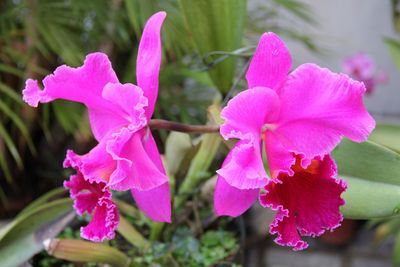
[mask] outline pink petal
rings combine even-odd
[[[257,198],[260,190],[259,188],[255,189],[239,189],[230,185],[220,174],[217,178],[216,188],[214,194],[214,205],[215,213],[219,216],[223,216],[225,215],[234,217],[239,216],[245,212],[246,210],[250,208]],[[223,169],[231,160],[233,156],[233,149],[232,149],[222,164]]]
[[[267,123],[273,123],[278,117],[280,108],[278,95],[271,89],[263,87],[256,87],[251,90],[247,90],[240,93],[230,100],[225,108],[221,111],[221,116],[224,120],[224,124],[221,127],[221,135],[226,139],[232,138],[245,139],[249,139],[246,135],[251,134],[256,139],[261,139],[261,133],[263,126]]]
[[[279,100],[277,95],[273,90],[262,87],[256,87],[256,88],[242,92],[229,101],[227,106],[221,111],[221,116],[225,121],[220,130],[222,136],[226,139],[233,138],[237,138],[241,140],[232,150],[232,156],[221,169],[216,172],[226,179],[225,181],[238,189],[256,189],[266,185],[267,179],[262,159],[261,150],[261,134],[266,124],[274,123],[279,113]]]
[[[39,103],[42,99],[44,94],[43,93],[40,88],[37,81],[36,80],[28,79],[26,82],[25,88],[23,91],[23,100],[29,105],[33,107],[37,107]]]
[[[101,242],[106,239],[113,239],[115,235],[115,231],[119,222],[119,216],[117,207],[112,201],[112,197],[104,182],[96,183],[98,182],[90,182],[84,179],[81,173],[77,170],[77,174],[71,176],[69,181],[65,181],[64,184],[65,188],[69,189],[71,198],[74,199],[74,207],[78,215],[82,215],[86,212],[93,216],[90,222],[87,226],[81,228],[81,236],[86,239],[97,242]],[[67,166],[70,162],[66,161]]]
[[[114,170],[116,165],[112,158],[106,151],[106,144],[107,138],[105,138],[88,153],[82,156],[75,154],[72,150],[68,150],[64,164],[64,168],[72,167],[78,171],[81,172],[85,179],[91,182],[100,182],[107,183],[111,174]]]
[[[132,84],[108,83],[104,88],[102,94],[103,98],[111,102],[120,107],[124,117],[129,123],[131,128],[139,129],[145,126],[147,123],[144,113],[146,113],[144,109],[147,105],[147,100],[143,94],[143,90],[139,87]],[[108,124],[103,121],[101,122],[104,124]]]
[[[163,222],[171,222],[171,202],[170,191],[168,183],[164,184],[148,191],[141,191],[134,189],[131,190],[132,195],[140,209],[150,218],[153,220]],[[148,130],[144,133],[143,141],[143,145],[144,149],[149,157],[153,162],[160,172],[165,173],[161,158],[154,139],[150,131]]]
[[[110,62],[107,56],[102,53],[92,53],[87,56],[82,67],[72,68],[65,65],[58,67],[53,74],[46,76],[43,81],[44,89],[41,91],[36,81],[31,80],[27,80],[25,89],[23,91],[23,99],[30,105],[36,107],[39,103],[46,103],[58,99],[62,99],[82,103],[88,107],[91,120],[93,133],[97,140],[101,140],[108,130],[119,127],[125,121],[121,119],[120,109],[108,101],[104,101],[102,94],[103,87],[108,83],[118,83],[118,80],[113,70]],[[106,118],[108,127],[106,132],[100,125],[103,125]]]
[[[115,232],[118,226],[119,222],[119,215],[117,206],[112,202],[110,193],[110,196],[105,196],[99,199],[98,204],[95,209],[93,216],[90,222],[87,226],[81,228],[81,237],[96,242],[102,242],[105,240],[112,240],[115,236]]]
[[[285,172],[291,176],[294,172],[289,168],[295,163],[295,159],[292,153],[287,150],[282,144],[279,138],[273,130],[266,135],[264,146],[265,145],[266,156],[271,177],[275,177],[281,172]]]
[[[149,190],[145,191],[141,191],[136,189],[132,189],[131,192],[134,199],[139,208],[150,218],[155,221],[162,222],[171,222],[171,202],[170,191],[169,187],[168,182],[166,182],[159,186]]]
[[[92,53],[87,56],[82,67],[76,68],[72,68],[65,65],[58,67],[53,74],[46,76],[43,82],[44,86],[44,90],[40,90],[35,81],[31,80],[27,80],[27,86],[23,93],[24,100],[34,107],[38,102],[45,103],[58,99],[63,99],[82,103],[89,107],[95,107],[101,99],[101,94],[104,86],[109,82],[117,83],[118,80],[106,55],[102,53]]]
[[[332,230],[338,227],[343,218],[339,210],[340,206],[344,205],[344,201],[340,196],[346,190],[346,185],[343,180],[336,179],[336,167],[334,162],[328,154],[323,159],[317,158],[313,159],[308,167],[305,170],[301,165],[301,158],[297,156],[296,164],[292,166],[293,176],[282,173],[274,180],[265,187],[266,193],[260,196],[260,201],[262,205],[270,207],[274,210],[278,211],[275,219],[270,228],[270,234],[279,234],[275,241],[279,244],[291,246],[296,250],[304,249],[307,245],[304,241],[301,241],[300,236],[319,236],[327,230]]]
[[[290,53],[283,42],[275,33],[269,32],[262,35],[255,53],[252,59],[248,70],[246,76],[248,83],[248,87],[251,88],[259,86],[274,88],[280,83],[285,80],[292,65]]]
[[[328,154],[341,140],[344,136],[354,141],[359,142],[365,141],[370,133],[375,127],[375,121],[368,113],[363,103],[363,95],[365,91],[365,87],[362,83],[352,80],[347,75],[333,73],[328,70],[312,64],[304,64],[294,71],[289,78],[280,92],[281,108],[279,120],[273,130],[274,134],[280,141],[284,148],[289,151],[298,154],[304,154],[306,158],[311,159],[316,156]],[[266,139],[268,139],[269,132],[267,132]]]
[[[148,100],[148,106],[146,109],[146,115],[147,119],[150,119],[153,113],[158,93],[158,79],[161,61],[161,45],[160,30],[163,22],[166,16],[166,12],[158,12],[149,18],[144,28],[140,42],[138,52],[136,69],[137,83],[139,87],[143,89],[144,93]]]
[[[132,131],[127,128],[122,128],[120,132],[116,133],[107,145],[107,151],[117,163],[116,169],[112,174],[110,178],[109,185],[116,190],[122,190],[136,189],[140,191],[146,191],[160,186],[168,181],[168,179],[166,175],[158,169],[143,147],[143,131],[139,132]]]
[[[245,140],[243,141],[239,141],[232,149],[230,153],[232,156],[226,159],[225,164],[217,172],[220,176],[224,177],[225,181],[230,185],[238,189],[258,189],[264,186],[268,183],[268,178],[264,168],[260,147],[261,145],[258,140]]]
[[[85,213],[85,212],[92,213],[92,212],[97,204],[98,199],[104,194],[103,190],[105,186],[105,183],[95,183],[91,184],[85,180],[80,172],[75,175],[71,175],[69,181],[64,181],[64,187],[70,191],[70,196],[74,201],[74,208],[79,216]]]
[[[148,128],[144,134],[143,141],[143,145],[144,149],[149,157],[160,171],[161,172],[165,174],[166,173],[162,162],[160,154],[158,150],[157,145],[151,132]]]
[[[221,216],[229,216],[236,217],[241,215],[250,208],[257,198],[259,194],[260,189],[238,189],[228,184],[222,176],[218,176],[214,196],[214,207],[216,215]]]

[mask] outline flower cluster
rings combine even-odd
[[[219,170],[214,200],[216,215],[240,216],[259,198],[261,204],[276,211],[276,216],[270,227],[270,234],[277,234],[276,242],[299,250],[308,247],[300,236],[317,236],[340,225],[342,218],[339,209],[344,202],[340,195],[346,190],[346,183],[337,177],[336,164],[329,154],[344,136],[359,143],[365,140],[376,124],[364,107],[362,99],[366,89],[362,82],[355,81],[343,74],[337,74],[313,64],[303,64],[289,74],[291,67],[291,57],[284,43],[273,33],[265,33],[261,38],[247,73],[248,89],[231,99],[220,115],[225,119],[219,130],[224,139],[238,139]],[[92,215],[91,223],[81,229],[81,236],[94,242],[113,238],[119,221],[119,215],[110,190],[130,190],[137,205],[147,216],[156,221],[171,222],[171,204],[168,180],[156,144],[148,126],[153,113],[158,91],[158,78],[161,60],[160,29],[165,18],[165,11],[153,15],[147,22],[140,42],[136,67],[137,85],[120,83],[106,55],[99,53],[89,54],[81,68],[62,66],[43,80],[44,90],[40,89],[37,81],[27,80],[23,95],[24,100],[33,107],[59,99],[78,102],[87,106],[92,132],[98,144],[85,155],[78,155],[69,149],[63,167],[73,167],[76,171],[64,184],[74,201],[74,208],[79,215],[86,213]],[[270,171],[268,176],[265,167],[265,160]]]
[[[92,215],[92,219],[88,226],[81,228],[81,236],[92,241],[100,241],[113,238],[119,221],[118,209],[112,200],[111,190],[130,191],[136,203],[147,216],[156,221],[171,222],[171,207],[168,180],[155,142],[147,124],[153,113],[158,91],[158,78],[161,61],[161,49],[160,30],[166,15],[164,11],[153,15],[148,21],[143,32],[139,47],[136,69],[137,85],[120,83],[106,55],[101,53],[93,53],[88,55],[82,67],[72,68],[64,65],[56,69],[54,74],[47,76],[43,81],[44,89],[40,90],[37,81],[28,79],[23,93],[23,98],[30,106],[37,107],[39,103],[46,103],[54,100],[61,99],[82,103],[87,107],[93,134],[98,143],[90,152],[84,155],[78,155],[69,149],[63,167],[73,167],[76,171],[64,185],[70,191],[70,195],[74,200],[74,207],[77,213],[81,215],[86,212]]]
[[[246,75],[249,89],[236,95],[220,113],[225,121],[220,130],[222,136],[226,139],[234,138],[239,140],[229,153],[218,173],[214,202],[216,213],[220,215],[238,216],[246,211],[258,197],[262,205],[277,211],[276,216],[270,227],[270,233],[279,235],[275,240],[278,244],[291,246],[296,250],[306,249],[307,243],[299,236],[318,236],[326,230],[331,230],[339,226],[342,219],[339,208],[345,202],[340,196],[346,189],[345,181],[336,178],[336,166],[329,154],[344,136],[356,142],[364,141],[375,126],[375,122],[365,109],[362,98],[365,91],[365,84],[353,80],[343,74],[337,74],[313,64],[303,64],[288,75],[291,65],[291,58],[286,46],[275,33],[265,33],[261,38]],[[270,178],[266,173],[263,160],[264,150],[270,173]]]

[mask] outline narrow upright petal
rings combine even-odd
[[[270,207],[278,212],[270,227],[270,233],[279,235],[275,240],[278,244],[291,246],[296,250],[300,250],[307,247],[307,243],[301,239],[301,236],[319,236],[327,230],[332,230],[338,227],[343,218],[339,210],[340,206],[344,205],[344,201],[340,196],[346,190],[346,185],[344,181],[336,178],[336,165],[329,155],[322,158],[317,158],[313,159],[307,168],[303,168],[300,162],[301,160],[299,156],[296,157],[296,163],[292,166],[293,176],[282,173],[265,187],[266,193],[260,196],[260,201],[262,205]]]
[[[260,189],[239,189],[230,185],[224,180],[226,179],[219,175],[218,174],[216,186],[214,194],[214,207],[215,211],[218,216],[230,216],[234,217],[239,216],[249,209],[256,200],[258,196]],[[232,154],[232,150],[228,155],[224,162],[222,166],[223,167],[231,160]]]
[[[375,121],[368,113],[363,103],[363,95],[365,92],[365,88],[363,84],[353,80],[343,74],[336,74],[331,72],[327,69],[321,68],[313,64],[304,64],[295,70],[283,86],[279,95],[281,102],[281,108],[279,118],[276,129],[273,130],[275,136],[278,136],[284,148],[289,151],[298,154],[304,154],[306,158],[311,159],[315,156],[329,154],[344,136],[356,142],[361,142],[366,140],[369,134],[375,128]]]
[[[150,119],[153,113],[158,93],[158,80],[161,61],[161,41],[160,32],[162,24],[166,16],[166,12],[158,12],[149,18],[144,28],[140,42],[137,59],[136,70],[137,83],[139,87],[143,89],[144,93],[148,100],[148,106],[146,109],[146,115],[147,119]]]
[[[292,63],[290,53],[283,42],[275,33],[269,32],[262,35],[255,53],[252,59],[248,70],[246,76],[249,88],[261,86],[275,89],[274,88],[286,79]]]

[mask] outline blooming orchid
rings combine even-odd
[[[233,98],[221,112],[224,122],[219,132],[226,139],[235,139],[239,140],[231,150],[218,173],[214,202],[217,215],[238,216],[247,210],[259,196],[261,204],[278,212],[270,227],[270,233],[279,235],[275,240],[278,244],[291,246],[296,250],[306,249],[307,243],[299,236],[319,236],[326,230],[331,230],[339,226],[342,219],[339,208],[345,201],[339,196],[346,188],[345,181],[336,178],[336,166],[329,154],[344,136],[359,143],[365,140],[376,124],[364,107],[362,97],[366,90],[364,84],[353,80],[343,74],[337,74],[313,64],[303,64],[288,75],[291,65],[291,57],[284,43],[273,33],[264,33],[261,38],[246,75],[249,89],[242,92]],[[265,151],[271,178],[265,171],[263,160],[263,147]],[[264,192],[259,195],[261,188]]]
[[[120,83],[106,55],[102,53],[92,53],[87,56],[82,67],[72,68],[64,65],[57,68],[53,74],[47,76],[43,81],[44,89],[39,88],[37,81],[29,79],[23,92],[23,98],[30,106],[37,107],[39,103],[46,103],[54,100],[61,99],[82,103],[88,108],[90,122],[93,134],[98,143],[90,152],[84,155],[76,155],[73,151],[69,150],[63,166],[76,168],[77,174],[70,177],[70,181],[65,183],[65,187],[70,189],[70,195],[75,201],[74,207],[79,215],[85,212],[93,214],[92,222],[81,231],[82,237],[95,241],[113,238],[115,230],[118,224],[118,211],[112,202],[110,189],[115,190],[131,190],[132,195],[140,209],[149,217],[156,221],[171,222],[171,207],[168,180],[154,139],[147,125],[153,113],[158,91],[158,78],[161,61],[161,48],[160,31],[166,12],[158,12],[149,19],[145,26],[139,46],[136,69],[137,85]]]
[[[382,84],[387,82],[387,75],[382,71],[376,72],[374,62],[370,56],[363,52],[359,52],[345,58],[342,65],[343,71],[349,75],[353,78],[362,82],[363,82],[366,88],[366,94],[369,95],[373,93],[375,89],[378,84]]]

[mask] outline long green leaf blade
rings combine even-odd
[[[210,52],[221,51],[232,52],[240,47],[242,38],[246,15],[246,0],[198,0],[194,1],[188,0],[180,0],[181,9],[185,19],[188,30],[200,55],[204,57]],[[214,83],[219,90],[224,93],[228,92],[231,86],[235,70],[235,64],[236,58],[230,57],[214,66],[212,62],[218,59],[215,55],[208,58],[204,58],[206,64],[210,66],[209,74]]]
[[[364,219],[388,217],[398,214],[400,211],[400,154],[370,141],[359,144],[344,140],[332,154],[337,163],[339,172],[339,177],[345,179],[348,184],[348,189],[343,195],[346,201],[346,205],[341,209],[345,217],[351,218]]]

